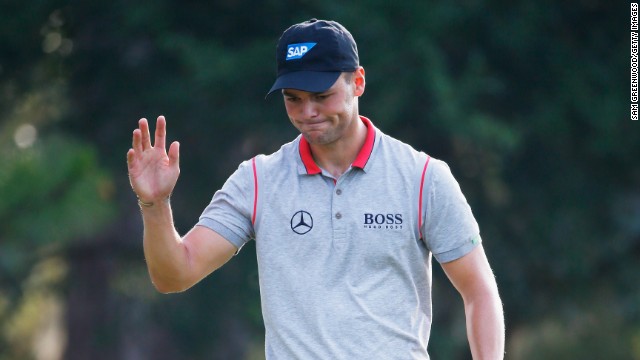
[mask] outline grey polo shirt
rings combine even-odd
[[[204,211],[198,224],[214,230],[240,249],[249,239],[255,239],[266,341],[266,359],[428,359],[427,347],[431,323],[431,254],[440,262],[448,262],[464,256],[480,243],[479,229],[468,204],[447,165],[381,132],[366,117],[360,117],[368,128],[366,142],[349,170],[337,179],[319,167],[312,158],[309,144],[300,136],[271,155],[260,155],[243,163],[214,196],[210,204]]]

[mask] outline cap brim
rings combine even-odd
[[[342,72],[327,72],[305,71],[296,71],[279,76],[267,94],[267,96],[276,91],[282,89],[293,89],[311,92],[323,92],[330,88],[337,80]]]

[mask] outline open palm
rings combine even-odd
[[[140,200],[146,203],[151,203],[168,198],[175,187],[180,171],[179,166],[179,142],[173,142],[167,152],[165,147],[166,135],[166,121],[164,116],[159,116],[156,123],[155,138],[153,147],[150,140],[149,126],[146,119],[139,120],[139,128],[133,131],[132,149],[128,151],[127,158],[128,171],[131,185]]]

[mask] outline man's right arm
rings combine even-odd
[[[158,291],[166,293],[186,290],[229,260],[237,250],[235,246],[217,233],[207,228],[199,226],[195,227],[181,239],[175,228],[171,208],[168,199],[174,188],[180,172],[179,165],[179,142],[172,143],[167,153],[165,148],[166,132],[166,122],[164,117],[160,116],[157,121],[154,142],[152,146],[148,122],[144,119],[139,120],[139,128],[134,130],[133,135],[132,147],[127,154],[128,169],[131,186],[138,197],[143,217],[144,229],[143,246],[149,272],[153,283]]]

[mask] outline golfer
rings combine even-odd
[[[432,258],[438,261],[463,299],[470,350],[474,359],[502,359],[504,350],[504,324],[502,306],[493,274],[483,250],[478,224],[447,164],[381,132],[375,125],[376,120],[360,115],[358,100],[365,92],[365,69],[360,66],[356,44],[350,33],[337,22],[312,19],[289,27],[281,36],[276,47],[277,77],[269,93],[280,93],[291,123],[301,134],[271,155],[259,155],[242,163],[213,197],[195,226],[183,237],[175,230],[169,198],[179,176],[179,143],[174,141],[166,152],[166,119],[158,116],[153,146],[147,121],[142,118],[133,133],[133,147],[126,153],[130,181],[141,208],[144,226],[144,251],[151,279],[158,291],[166,293],[185,291],[231,259],[248,241],[255,240],[256,246],[267,359],[429,359],[427,348],[432,320]]]

